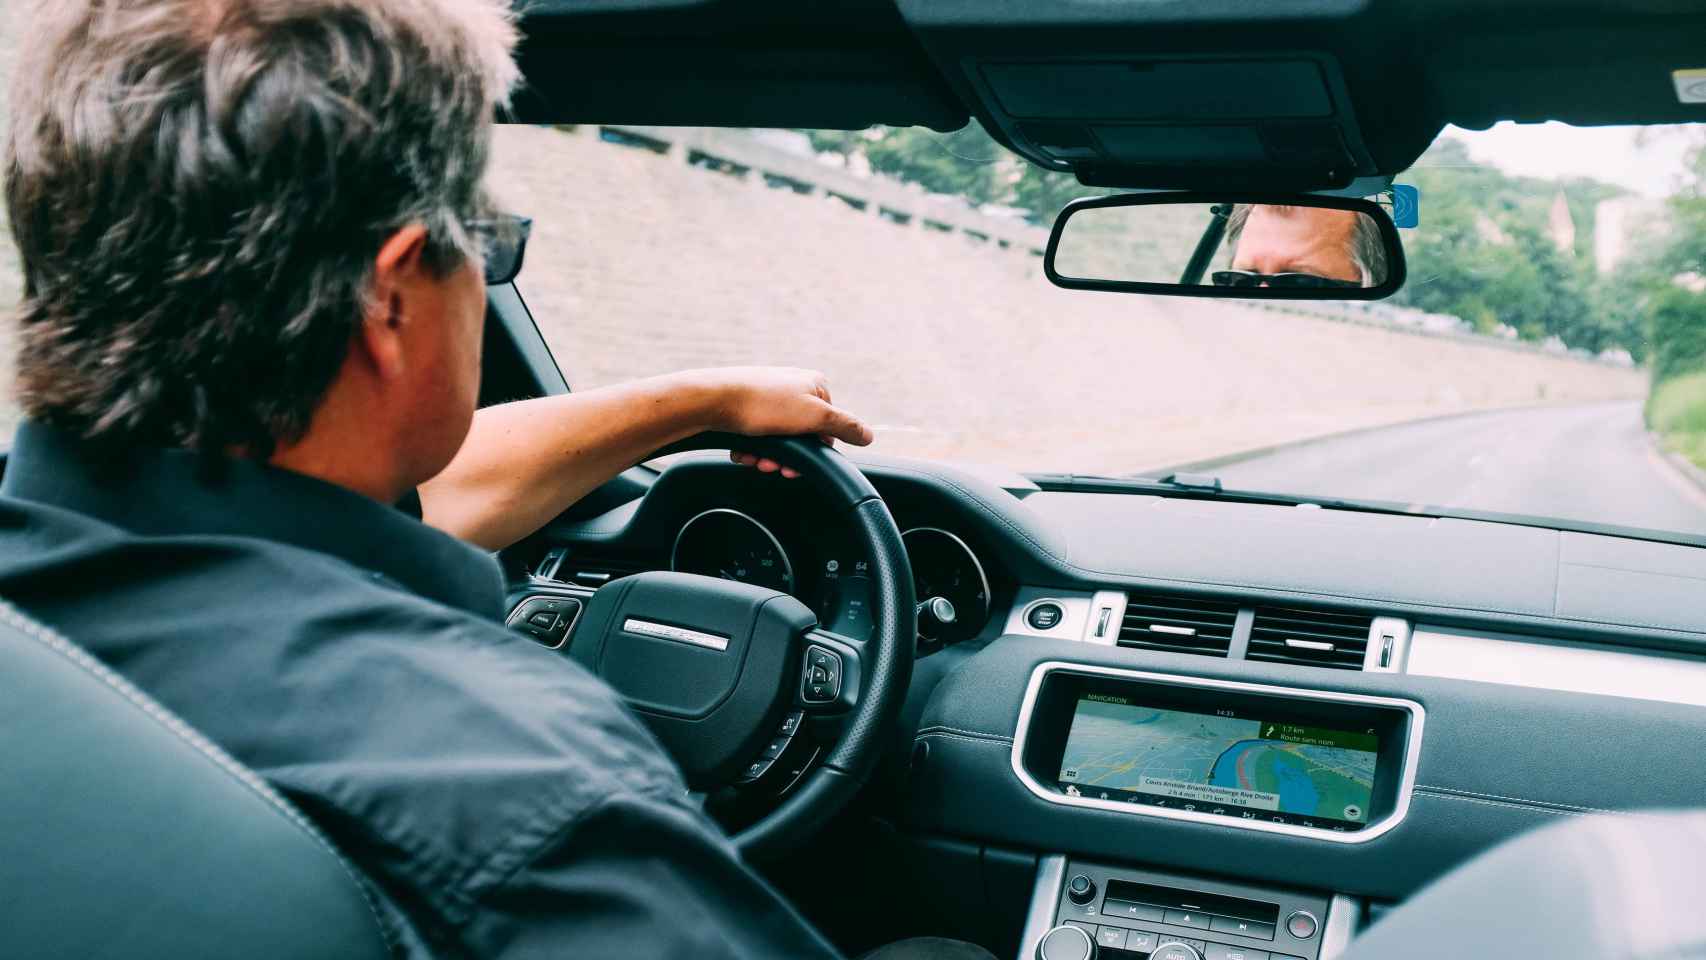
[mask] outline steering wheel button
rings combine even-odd
[[[785,737],[791,737],[798,731],[803,715],[802,711],[792,711],[785,717],[780,726],[779,735]]]
[[[764,749],[762,754],[762,758],[767,760],[776,758],[784,752],[790,741],[788,737],[780,736],[771,741]]]
[[[552,612],[544,611],[532,614],[528,619],[528,624],[548,630],[554,625],[556,618],[556,614]]]
[[[748,781],[755,780],[762,776],[770,767],[772,763],[772,759],[760,759],[750,764],[745,770],[743,775],[743,779]]]
[[[809,682],[815,684],[827,684],[830,679],[830,674],[826,669],[820,666],[812,666]]]

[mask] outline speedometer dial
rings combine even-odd
[[[945,624],[933,616],[920,616],[919,634],[922,639],[942,644],[955,643],[976,636],[987,622],[990,608],[990,589],[986,575],[976,556],[960,537],[939,528],[922,527],[908,530],[903,537],[914,575],[916,598],[921,604],[937,598],[945,599],[953,606],[953,621]]]
[[[791,562],[777,538],[757,520],[737,510],[718,508],[700,513],[689,520],[678,533],[672,553],[671,570],[729,579],[791,594],[795,586]]]

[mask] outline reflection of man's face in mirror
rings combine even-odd
[[[1366,278],[1354,255],[1359,214],[1349,210],[1273,205],[1252,205],[1238,237],[1231,264],[1232,269],[1264,274],[1300,273],[1363,284]]]

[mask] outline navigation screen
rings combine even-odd
[[[1343,831],[1360,829],[1367,821],[1379,748],[1376,734],[1148,707],[1119,696],[1087,694],[1078,701],[1062,758],[1059,783],[1066,794],[1251,819],[1261,819]]]

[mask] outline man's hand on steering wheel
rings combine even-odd
[[[824,374],[815,370],[787,367],[731,367],[702,371],[718,394],[727,398],[721,422],[716,429],[745,436],[819,435],[827,445],[838,439],[857,446],[871,444],[874,431],[856,416],[834,404]],[[798,471],[773,459],[749,452],[733,451],[730,459],[765,473],[780,472],[784,477],[796,478]]]
[[[833,402],[823,373],[806,369],[752,366],[690,370],[619,384],[490,406],[478,411],[468,437],[450,465],[419,488],[424,521],[490,551],[501,549],[536,531],[586,494],[667,444],[708,431],[752,437],[811,435],[861,446],[872,442],[872,429]],[[759,452],[760,446],[736,442],[735,460],[763,471],[797,477],[797,470]]]

